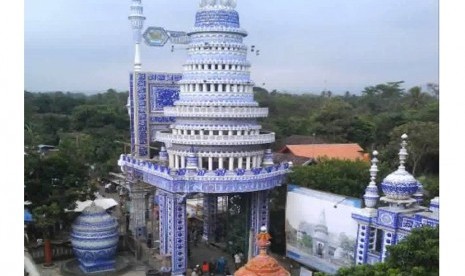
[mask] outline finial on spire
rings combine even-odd
[[[267,227],[264,225],[260,227],[260,231],[257,235],[257,246],[259,247],[261,255],[262,254],[266,254],[266,250],[267,248],[270,244],[271,235],[267,232]]]
[[[371,164],[372,164],[369,171],[370,173],[370,180],[369,184],[365,190],[364,198],[365,206],[368,208],[375,208],[379,198],[378,189],[375,182],[378,170],[378,169],[377,165],[378,161],[377,157],[378,153],[375,149],[372,154],[373,158],[372,157]]]
[[[372,154],[373,156],[372,160],[371,161],[372,165],[370,169],[370,181],[369,185],[376,185],[375,180],[377,175],[378,169],[377,165],[378,161],[377,157],[378,153],[375,149]]]
[[[401,144],[401,148],[398,155],[399,155],[399,160],[400,162],[399,169],[404,170],[405,170],[405,162],[407,158],[408,154],[406,147],[407,145],[407,141],[406,141],[408,137],[407,134],[404,133],[401,137],[402,141]]]

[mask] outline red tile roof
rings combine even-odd
[[[291,153],[296,156],[317,159],[321,158],[326,157],[330,159],[341,159],[350,160],[354,161],[358,159],[361,160],[368,160],[367,155],[363,153],[363,149],[357,144],[353,143],[354,144],[318,144],[296,145],[287,145],[278,152],[283,153]]]

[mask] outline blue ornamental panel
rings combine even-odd
[[[129,106],[130,126],[130,130],[131,148],[131,152],[135,152],[135,139],[134,130],[135,132],[134,123],[134,100],[133,95],[134,89],[134,77],[133,73],[130,74],[129,102]]]
[[[231,28],[240,28],[239,19],[239,15],[237,11],[231,10],[228,11],[224,10],[208,10],[206,11],[200,11],[196,13],[195,27],[219,27],[219,26]]]
[[[180,89],[178,85],[166,85],[168,86],[160,85],[152,85],[150,93],[151,101],[151,112],[162,112],[164,107],[169,106],[173,106],[175,101],[179,99],[179,95]]]

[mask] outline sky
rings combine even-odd
[[[437,0],[382,1],[364,0],[294,0],[284,1],[272,0],[264,1],[238,0],[237,10],[240,15],[241,25],[250,35],[243,40],[247,46],[254,45],[260,50],[260,56],[248,54],[252,64],[251,77],[256,84],[267,89],[298,93],[308,92],[318,93],[326,89],[340,95],[346,91],[357,94],[368,86],[394,81],[405,81],[404,88],[423,86],[430,82],[439,83],[439,25]],[[24,0],[24,89],[30,91],[100,92],[112,88],[122,91],[128,90],[128,74],[132,68],[134,50],[130,25],[128,18],[130,1],[100,0]],[[193,26],[199,0],[163,0],[151,1],[143,0],[145,20],[144,29],[149,26],[161,26],[170,30],[189,31]],[[169,42],[164,48],[143,45],[141,51],[143,70],[162,72],[182,72],[182,64],[188,56],[182,46],[177,46],[172,54]]]

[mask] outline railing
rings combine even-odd
[[[222,178],[230,180],[257,179],[255,180],[268,178],[272,176],[281,175],[287,173],[291,170],[292,163],[288,162],[277,164],[271,166],[246,169],[237,169],[233,170],[221,169],[211,170],[201,169],[191,172],[184,168],[178,169],[173,169],[157,163],[153,163],[148,160],[144,160],[132,157],[133,156],[121,154],[118,165],[123,167],[127,166],[147,173],[164,177],[165,179],[182,180],[188,177],[192,180],[207,180],[211,178],[217,179]]]
[[[72,247],[71,242],[68,241],[64,242],[59,242],[51,241],[52,255],[52,259],[55,260],[61,260],[70,258],[74,256],[73,250]],[[28,246],[28,250],[33,259],[35,263],[41,263],[45,262],[44,249],[44,244],[40,244],[42,245],[36,245]]]
[[[185,117],[210,117],[233,118],[247,118],[268,117],[268,108],[252,107],[197,107],[177,106],[172,107],[164,107],[164,116]]]
[[[270,133],[254,135],[240,135],[242,136],[234,135],[189,135],[179,134],[165,133],[159,132],[156,139],[162,142],[167,142],[175,144],[185,144],[190,145],[194,144],[199,145],[247,145],[262,144],[273,143],[275,140],[275,133]]]

